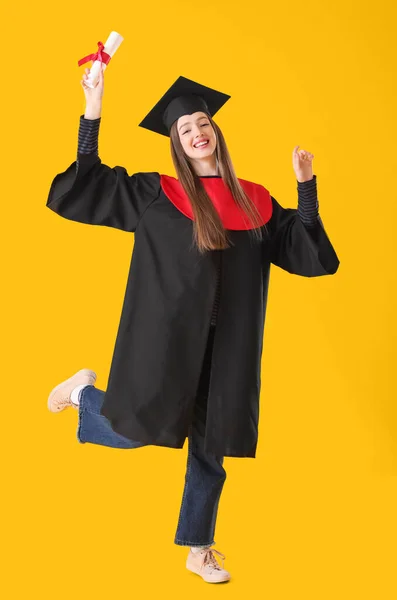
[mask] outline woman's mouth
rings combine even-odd
[[[205,148],[209,143],[209,140],[205,140],[207,141],[198,142],[198,143],[194,145],[194,148],[199,149]]]

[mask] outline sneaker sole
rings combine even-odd
[[[205,581],[209,583],[221,583],[225,582],[230,581],[231,577],[229,577],[225,576],[223,579],[219,579],[215,581],[210,579],[208,579],[201,573],[195,570],[189,566],[186,566],[187,569],[193,573],[194,573],[200,576]]]
[[[73,380],[75,380],[75,386],[85,383],[92,385],[96,382],[96,374],[94,371],[87,369],[81,369],[76,373],[72,376],[66,380],[62,382],[53,388],[48,397],[47,406],[50,411],[56,413],[60,412],[66,408],[66,406],[60,409],[53,409],[52,401],[58,390],[63,387],[69,383]],[[87,376],[91,380],[87,383]]]

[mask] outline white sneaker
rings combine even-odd
[[[223,559],[227,558],[225,556],[213,548],[205,548],[197,552],[190,551],[186,563],[186,568],[191,571],[201,576],[206,582],[215,583],[229,581],[231,577],[230,573],[221,567],[215,559],[214,553],[218,554]]]
[[[48,408],[51,412],[59,412],[68,407],[71,406],[77,409],[79,405],[75,405],[71,400],[71,393],[74,388],[81,384],[94,385],[96,380],[96,374],[94,371],[87,369],[81,369],[71,377],[56,386],[50,393],[47,404]]]

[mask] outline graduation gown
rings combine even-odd
[[[187,437],[207,341],[219,274],[218,314],[213,347],[207,406],[205,450],[220,456],[255,457],[258,438],[259,400],[261,388],[261,359],[270,269],[271,263],[293,274],[310,277],[334,274],[340,263],[319,216],[313,227],[305,227],[296,209],[283,208],[263,185],[238,179],[258,208],[264,224],[265,238],[263,242],[254,242],[223,180],[219,177],[201,177],[202,182],[218,210],[233,246],[200,254],[193,243],[193,215],[189,201],[177,179],[157,172],[141,172],[129,175],[124,167],[109,168],[94,154],[78,154],[78,159],[52,180],[47,202],[47,207],[64,218],[91,225],[107,226],[134,233],[135,239],[122,310],[101,414],[109,420],[114,431],[130,439],[152,445],[182,448]]]

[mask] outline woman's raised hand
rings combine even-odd
[[[88,108],[97,110],[101,108],[104,88],[104,76],[103,67],[101,64],[101,67],[98,80],[94,88],[87,87],[86,81],[90,72],[89,68],[85,68],[85,73],[82,80],[80,82],[83,88],[86,100],[87,109]]]
[[[293,152],[293,167],[298,181],[302,182],[310,180],[313,178],[313,172],[312,161],[315,156],[311,153],[304,150],[299,150],[298,152],[299,145],[294,147]]]

